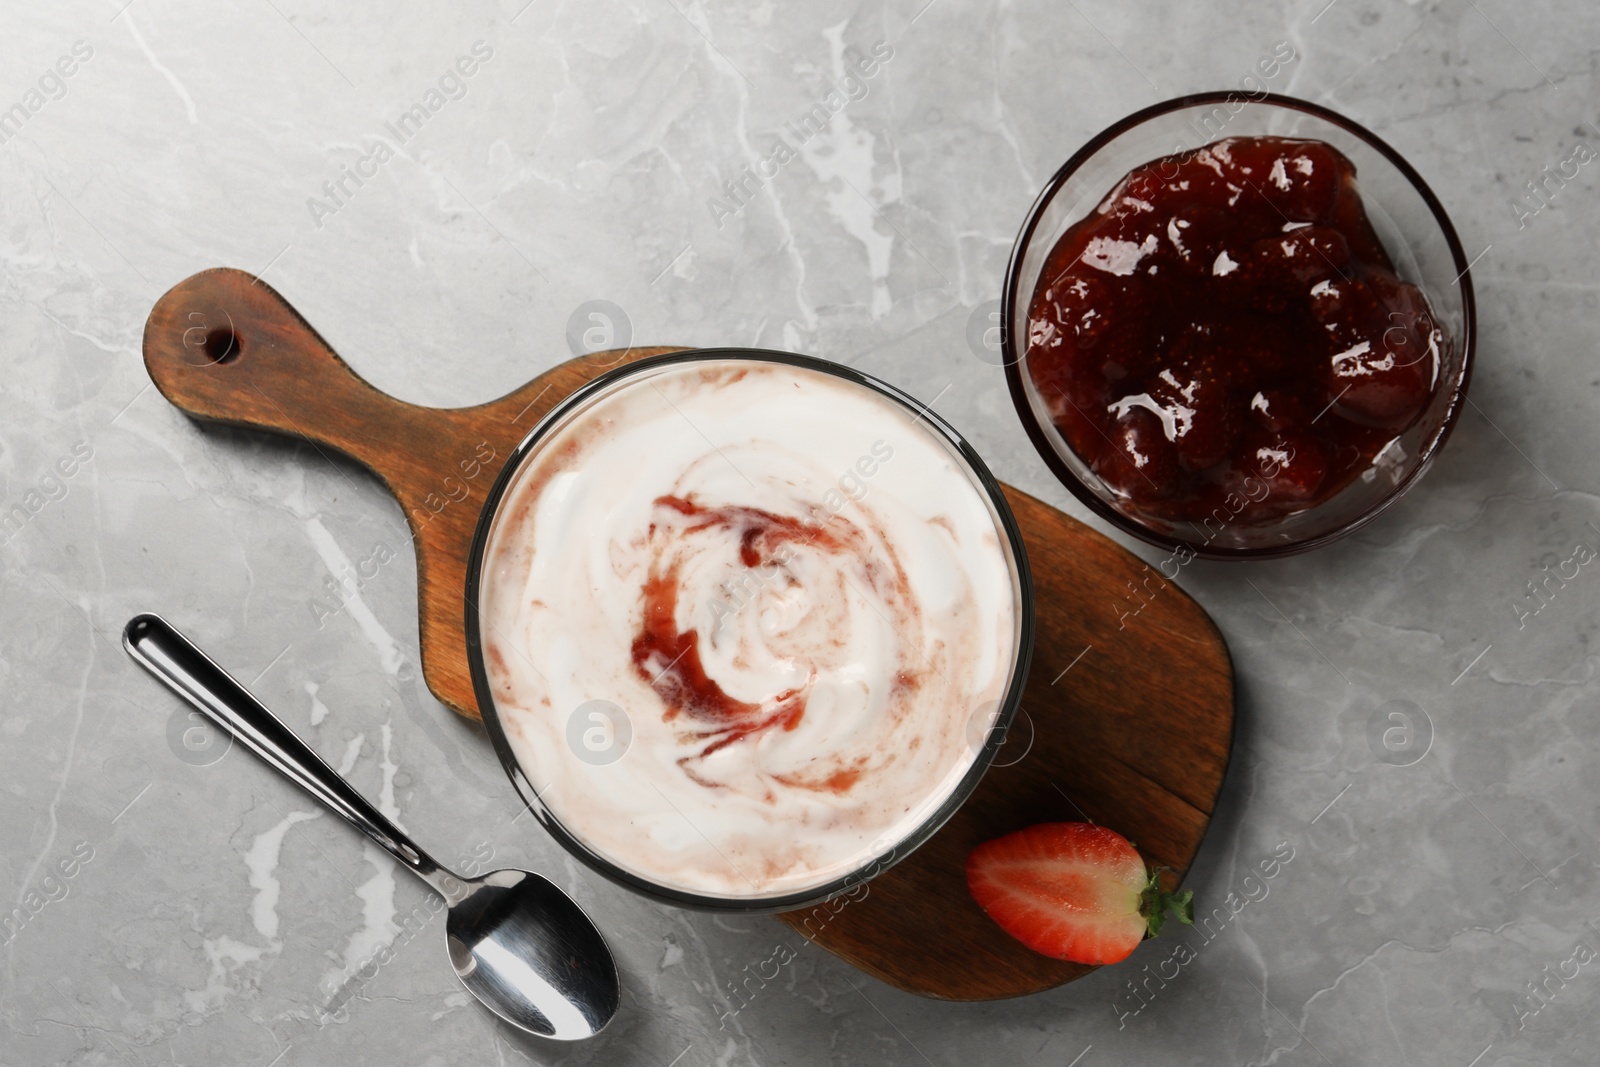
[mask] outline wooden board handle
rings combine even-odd
[[[399,448],[444,446],[444,456],[461,450],[460,428],[446,411],[409,405],[377,390],[354,372],[284,298],[259,278],[238,270],[219,268],[193,275],[162,296],[148,318],[144,339],[144,358],[148,372],[160,392],[178,408],[197,418],[290,435],[335,448],[385,477],[385,460]],[[436,442],[418,441],[419,435],[442,438]]]
[[[608,368],[674,348],[658,347],[605,351],[561,364],[504,397],[474,407],[443,409],[414,405],[382,393],[356,374],[282,296],[260,279],[241,271],[221,267],[193,275],[159,298],[147,321],[144,339],[145,366],[158,389],[173,404],[194,418],[293,436],[342,453],[365,465],[382,480],[404,511],[416,549],[422,667],[430,689],[447,707],[469,717],[478,718],[463,634],[466,557],[487,493],[512,449],[556,402]]]

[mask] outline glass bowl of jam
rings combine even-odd
[[[1004,292],[1002,343],[1010,389],[1027,432],[1050,468],[1089,508],[1122,530],[1176,552],[1217,559],[1261,558],[1301,552],[1339,538],[1373,519],[1416,482],[1445,442],[1464,400],[1474,348],[1474,304],[1467,259],[1443,207],[1414,169],[1390,146],[1357,124],[1319,105],[1273,94],[1209,93],[1173,99],[1131,115],[1091,140],[1055,174],[1032,207],[1013,250]]]

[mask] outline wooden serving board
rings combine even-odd
[[[884,981],[913,993],[955,1000],[989,1000],[1040,991],[1080,977],[1093,968],[1037,956],[1006,935],[976,907],[965,890],[964,857],[980,841],[1042,821],[1096,821],[1127,835],[1174,889],[1190,866],[1206,830],[1229,758],[1233,721],[1232,670],[1225,642],[1205,612],[1177,587],[1108,538],[1025,493],[1004,487],[1026,541],[1037,596],[1036,646],[1020,714],[995,763],[968,802],[932,840],[849,898],[779,917],[803,936]],[[150,377],[168,401],[195,418],[291,435],[343,453],[368,467],[398,499],[415,536],[423,672],[434,695],[459,714],[478,717],[463,634],[466,561],[480,508],[505,458],[550,407],[575,388],[613,366],[673,348],[633,348],[569,360],[498,400],[469,408],[439,409],[413,405],[381,393],[356,375],[280,295],[251,274],[219,268],[192,276],[162,296],[148,317],[143,353]]]

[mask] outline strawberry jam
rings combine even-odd
[[[1224,506],[1234,522],[1249,524],[1305,510],[1329,498],[1373,466],[1388,444],[1419,419],[1436,387],[1445,338],[1421,290],[1401,280],[1366,214],[1350,160],[1324,142],[1261,137],[1229,139],[1143,165],[1122,179],[1094,212],[1065,231],[1048,256],[1029,308],[1026,348],[1028,371],[1068,444],[1113,492],[1144,514],[1168,521],[1197,521]]]

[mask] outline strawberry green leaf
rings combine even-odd
[[[1185,890],[1175,893],[1167,893],[1159,886],[1159,869],[1151,872],[1140,899],[1140,913],[1146,920],[1148,936],[1156,937],[1164,925],[1169,911],[1181,922],[1190,925],[1194,922],[1193,890]]]

